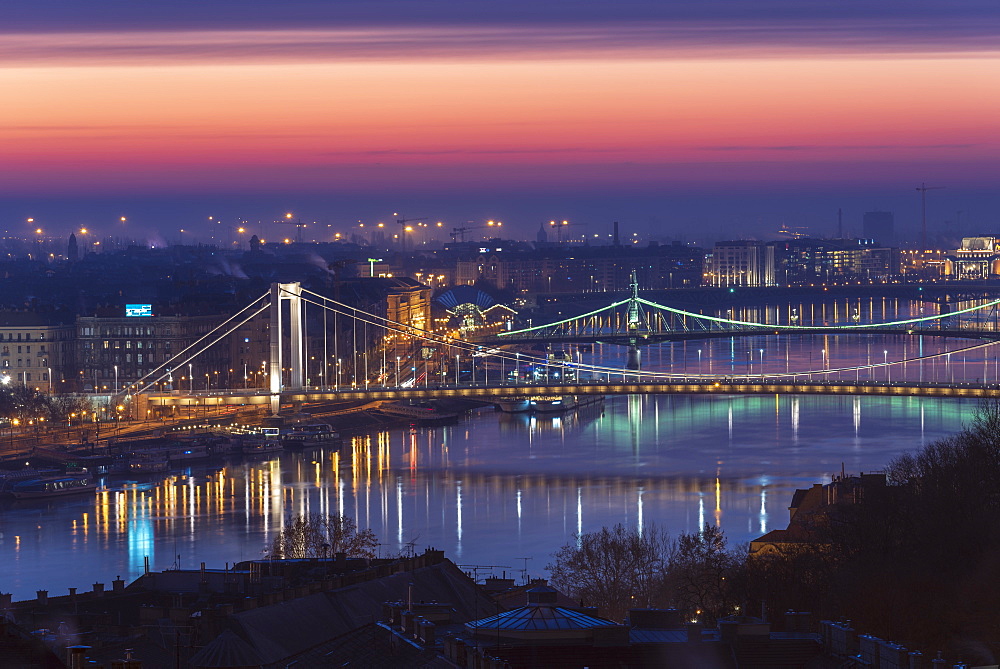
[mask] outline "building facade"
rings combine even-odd
[[[86,392],[118,392],[148,375],[179,353],[192,345],[191,354],[199,350],[198,341],[227,318],[229,313],[206,316],[81,316],[76,319],[77,389]],[[228,346],[223,342],[208,348],[186,365],[158,370],[155,376],[165,375],[164,379],[156,384],[155,389],[205,390],[214,387],[230,387]]]
[[[720,287],[732,287],[737,286],[756,287],[777,285],[775,270],[775,250],[773,245],[756,241],[725,241],[717,242],[711,252],[706,255],[704,270],[704,285]]]
[[[950,278],[961,280],[980,280],[995,276],[1000,275],[1000,246],[997,242],[997,238],[991,236],[963,237],[961,247],[947,254],[941,266],[943,275]]]
[[[65,392],[71,390],[74,379],[74,350],[75,328],[70,315],[49,315],[28,311],[2,311],[0,315],[0,381],[8,385],[23,385],[46,392]]]

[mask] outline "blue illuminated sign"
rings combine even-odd
[[[125,308],[125,313],[126,317],[152,317],[152,304],[127,304]]]

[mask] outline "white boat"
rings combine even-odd
[[[502,412],[509,413],[519,413],[529,411],[531,407],[531,402],[529,398],[525,397],[506,397],[497,399],[496,405]]]
[[[531,398],[530,402],[532,411],[542,413],[550,413],[564,411],[602,402],[604,398],[600,395],[561,395],[559,396],[539,396]]]
[[[28,480],[17,483],[10,490],[11,495],[16,499],[36,499],[91,492],[97,489],[97,483],[88,474],[82,475],[70,475],[43,477]]]

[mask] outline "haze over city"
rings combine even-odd
[[[389,219],[395,211],[460,225],[469,220],[503,219],[511,236],[531,236],[541,220],[568,219],[603,233],[614,219],[633,231],[702,242],[707,238],[768,237],[782,223],[831,235],[841,208],[849,231],[859,227],[862,211],[895,210],[903,239],[916,240],[920,183],[947,187],[933,194],[927,211],[931,230],[973,232],[993,222],[997,206],[1000,55],[996,48],[1000,25],[991,2],[911,3],[681,2],[466,3],[454,2],[128,3],[28,2],[6,10],[0,40],[5,103],[0,113],[0,207],[8,233],[28,232],[27,217],[65,233],[84,224],[98,229],[126,216],[136,237],[186,228],[194,241],[208,219],[268,221],[285,213],[335,226]]]

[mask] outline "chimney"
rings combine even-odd
[[[118,575],[115,580],[112,581],[113,588],[113,592],[120,593],[124,591],[125,582]]]
[[[84,645],[67,646],[67,665],[69,669],[84,669],[86,661],[86,652],[92,647]]]
[[[93,592],[96,597],[102,597],[104,593],[105,587],[105,583],[94,583],[93,586]]]
[[[44,606],[47,605],[48,591],[46,590],[36,590],[37,597],[37,601],[40,606]]]

